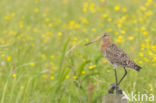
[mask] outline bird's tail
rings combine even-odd
[[[143,68],[141,67],[137,65],[136,65],[134,69],[139,72],[141,72],[139,71]]]

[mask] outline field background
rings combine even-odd
[[[115,82],[114,72],[112,67],[104,58],[99,48],[100,46],[100,42],[91,45],[87,47],[83,44],[95,39],[105,32],[110,32],[112,41],[125,50],[135,62],[143,68],[139,73],[134,70],[127,69],[129,73],[120,86],[125,92],[126,94],[130,96],[132,91],[137,94],[139,93],[156,94],[156,52],[156,4],[155,0],[0,0],[0,103],[101,103],[102,94],[106,94],[111,84]],[[122,76],[124,72],[123,68],[118,68],[118,79]]]

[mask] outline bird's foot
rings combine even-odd
[[[112,84],[108,92],[109,94],[113,94],[115,89],[116,89],[116,94],[122,94],[122,90],[120,89],[118,85],[114,84]]]
[[[118,87],[116,93],[117,94],[122,94],[122,90]]]
[[[116,84],[111,84],[110,88],[108,92],[109,94],[113,94],[116,87]]]

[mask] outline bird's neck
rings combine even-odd
[[[105,52],[104,51],[108,46],[112,44],[111,40],[109,39],[105,40],[104,40],[101,45],[101,52]]]

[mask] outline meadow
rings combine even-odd
[[[107,94],[109,88],[112,83],[115,83],[115,79],[113,67],[109,64],[100,51],[100,42],[91,45],[86,47],[84,44],[99,37],[102,33],[107,32],[111,34],[111,40],[128,53],[135,62],[143,68],[141,72],[130,69],[128,69],[128,75],[123,81],[120,86],[125,93],[130,96],[132,91],[137,94],[142,93],[152,94],[156,95],[156,18],[156,0],[23,0],[0,0],[0,103],[101,103],[102,97],[103,94]],[[124,73],[124,68],[117,68],[119,79]],[[149,103],[147,102],[135,102],[138,103]]]

